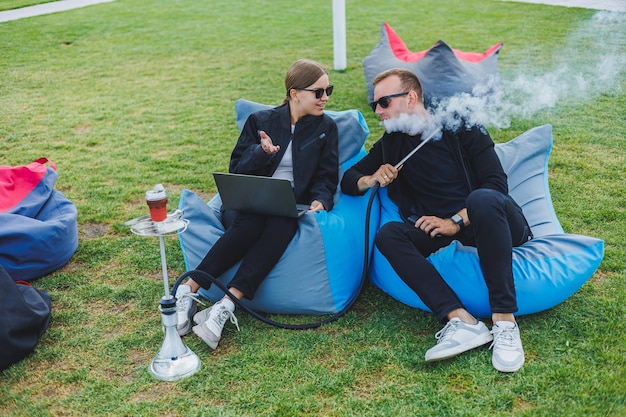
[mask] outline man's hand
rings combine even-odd
[[[399,169],[397,169],[393,166],[389,164],[384,164],[373,174],[368,176],[364,176],[359,179],[358,184],[359,189],[361,192],[365,191],[370,188],[374,187],[376,184],[380,184],[381,187],[384,187],[388,185],[396,179],[398,175]]]
[[[456,235],[460,230],[460,225],[455,224],[450,218],[444,219],[434,216],[422,216],[415,222],[415,227],[420,229],[432,238],[440,236],[448,236],[450,237]]]

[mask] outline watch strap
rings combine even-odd
[[[455,224],[459,225],[460,229],[460,231],[464,230],[465,226],[463,219],[459,214],[456,214],[452,216],[451,219]]]

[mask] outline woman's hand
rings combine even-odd
[[[264,152],[269,155],[277,153],[280,149],[280,146],[276,145],[274,145],[270,137],[263,131],[259,131],[260,141],[261,146]]]
[[[313,212],[314,211],[326,210],[325,209],[322,203],[316,200],[314,200],[311,204],[309,210],[309,211]]]

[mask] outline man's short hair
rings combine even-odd
[[[407,69],[401,68],[393,68],[382,72],[377,75],[372,82],[373,86],[375,86],[381,81],[391,76],[395,76],[399,77],[401,84],[402,89],[405,91],[410,91],[412,90],[416,92],[421,100],[423,100],[423,92],[421,84],[417,76],[411,71]]]

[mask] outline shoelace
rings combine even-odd
[[[446,325],[439,331],[435,334],[435,338],[437,339],[437,344],[443,343],[444,342],[448,340],[452,335],[457,326],[457,322],[449,321],[448,321]]]
[[[499,347],[511,350],[512,349],[516,349],[517,347],[515,342],[516,338],[513,332],[514,328],[502,328],[492,329],[491,332],[494,336],[494,338],[489,348],[492,349],[497,343]]]
[[[240,329],[238,325],[238,321],[236,317],[233,312],[224,307],[220,307],[221,308],[218,308],[222,311],[218,311],[217,315],[216,320],[219,325],[220,328],[222,328],[227,320],[230,319],[230,322],[235,325],[238,331],[240,331]]]
[[[197,293],[187,292],[188,293],[184,293],[181,295],[176,297],[177,299],[176,303],[178,308],[185,310],[189,307],[189,303],[193,300],[200,304],[205,305],[205,303],[198,297]]]

